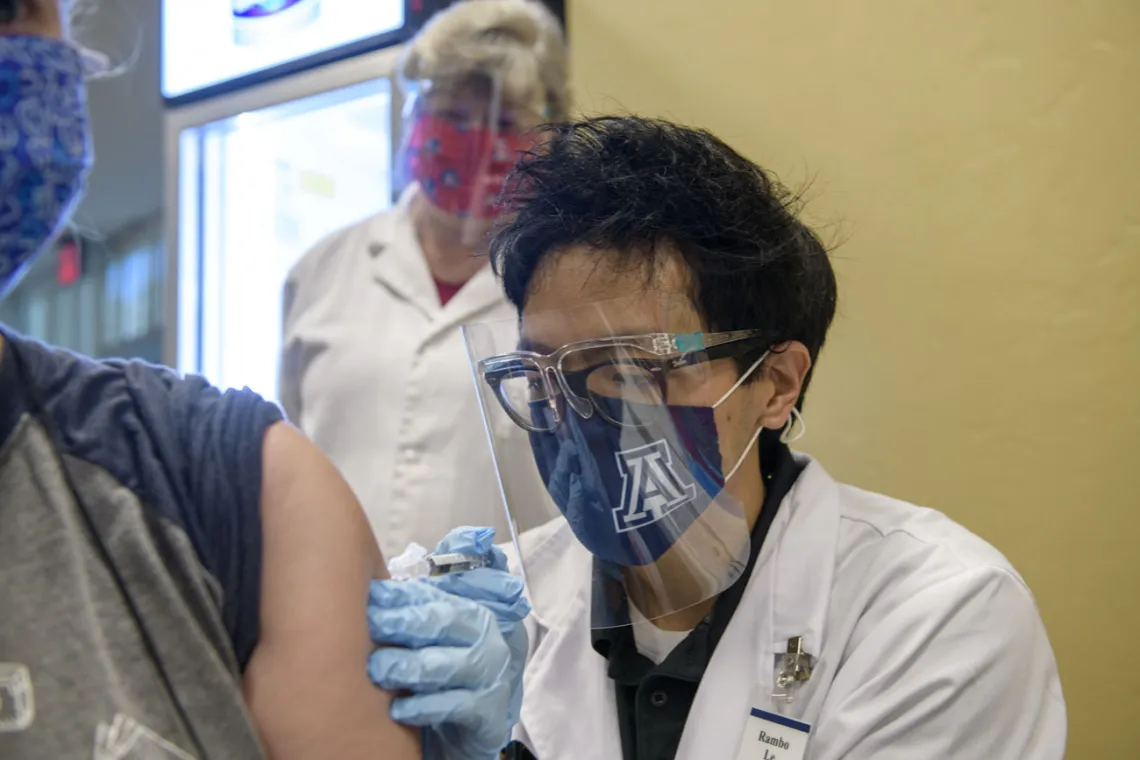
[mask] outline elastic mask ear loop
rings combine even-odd
[[[715,409],[737,390],[762,363],[771,351],[765,351],[763,355],[748,368],[725,394],[711,406]],[[726,484],[742,465],[745,458],[758,440],[764,429],[761,424],[734,465],[724,477],[724,481]]]
[[[764,427],[760,426],[750,440],[750,441],[730,471],[725,475],[724,480],[726,484],[741,466],[745,458],[756,443],[763,432]]]
[[[710,407],[714,409],[720,405],[745,383],[750,375],[760,366],[770,353],[770,351],[765,351],[763,355],[749,367],[721,398]]]
[[[799,410],[795,407],[792,407],[789,418],[781,434],[780,438],[781,442],[787,445],[796,442],[806,433],[807,427],[806,422]],[[796,432],[792,434],[793,429]]]

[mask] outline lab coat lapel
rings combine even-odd
[[[461,325],[482,319],[493,318],[489,313],[499,307],[505,307],[506,300],[502,289],[490,266],[483,266],[440,311],[427,339],[430,340],[432,336],[452,330]],[[515,313],[504,308],[500,317],[504,319],[510,318]]]
[[[802,455],[797,455],[797,460],[806,466],[785,500],[789,520],[782,539],[774,546],[776,553],[772,611],[773,641],[782,653],[789,638],[802,636],[805,651],[816,655],[823,650],[823,638],[838,548],[839,518],[839,486],[817,461]]]
[[[438,293],[409,216],[410,203],[417,189],[414,185],[404,192],[396,206],[389,213],[378,216],[372,225],[368,253],[372,261],[372,274],[377,283],[391,291],[394,295],[407,301],[429,318],[439,310]]]
[[[583,605],[579,622],[550,632],[525,672],[524,691],[542,695],[542,703],[523,704],[522,721],[533,744],[534,755],[543,760],[581,760],[585,758],[617,758],[622,754],[614,684],[607,676],[605,659],[592,650],[587,613]]]
[[[584,550],[575,547],[584,561],[552,569],[563,571],[545,580],[549,587],[527,589],[529,594],[543,595],[556,592],[561,601],[543,617],[535,611],[537,629],[535,649],[524,673],[524,700],[521,719],[535,756],[544,760],[581,760],[585,758],[619,758],[621,754],[620,730],[618,725],[615,688],[607,673],[607,662],[592,649],[589,608],[592,563],[588,562]],[[558,543],[572,541],[567,532],[555,538]]]
[[[809,681],[800,688],[792,705],[780,705],[773,697],[777,657],[785,653],[788,638],[802,636],[806,652],[816,655],[821,651],[838,539],[838,487],[820,465],[806,456],[795,455],[806,466],[782,504],[762,548],[745,594],[701,681],[676,759],[736,758],[750,708],[755,707],[812,723],[819,712],[819,700],[812,700],[818,682]]]
[[[381,215],[373,223],[369,253],[372,259],[372,272],[376,281],[397,296],[411,303],[433,323],[423,339],[425,343],[465,323],[487,317],[486,313],[506,304],[502,288],[488,265],[480,269],[444,307],[440,308],[438,292],[409,215],[410,204],[418,189],[414,185],[405,191],[396,207],[390,213]],[[509,318],[509,313],[504,309],[503,318]]]

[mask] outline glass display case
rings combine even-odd
[[[180,242],[179,297],[196,305],[194,317],[181,322],[178,369],[200,373],[220,387],[250,387],[270,399],[275,399],[277,355],[280,347],[282,286],[290,269],[320,238],[391,205],[392,98],[389,80],[381,78],[185,129],[180,133],[178,227],[187,233]]]

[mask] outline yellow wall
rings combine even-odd
[[[796,186],[813,177],[810,214],[840,246],[841,314],[808,407],[809,445],[838,477],[866,487],[939,508],[1003,549],[1034,588],[1056,651],[1070,711],[1070,759],[1129,760],[1140,757],[1140,279],[1140,3],[1136,0],[877,0],[568,0],[575,92],[585,112],[625,110],[706,126]]]

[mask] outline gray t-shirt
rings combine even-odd
[[[222,393],[201,379],[135,361],[94,361],[26,339],[4,328],[6,344],[0,364],[0,758],[127,760],[257,758],[264,756],[242,699],[241,673],[257,642],[261,555],[260,491],[262,439],[267,428],[282,418],[278,409],[248,390]]]

